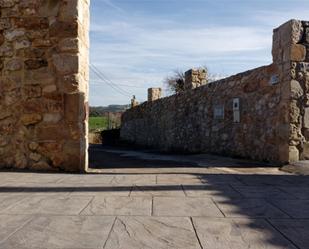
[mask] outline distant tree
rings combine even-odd
[[[167,89],[170,93],[175,94],[180,93],[184,91],[185,76],[185,72],[182,71],[178,69],[176,70],[174,70],[173,75],[169,76],[167,76],[164,80],[164,84],[166,85]],[[211,74],[210,74],[208,69],[207,66],[202,66],[197,69],[204,69],[206,72],[206,79],[207,83],[213,82],[214,81],[218,79],[218,76]]]
[[[164,83],[166,86],[169,92],[173,93],[177,93],[176,94],[181,92],[184,90],[185,74],[183,71],[179,70],[174,70],[173,74],[172,76],[168,76],[164,79]]]

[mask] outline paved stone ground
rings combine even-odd
[[[243,161],[204,156],[204,162],[208,161],[208,167],[200,167],[172,162],[119,157],[121,155],[101,151],[100,159],[111,159],[113,168],[103,169],[105,175],[46,174],[7,172],[0,172],[0,249],[9,249],[132,249],[254,249],[309,248],[309,178],[281,172],[276,168],[255,166],[246,167]],[[139,166],[146,163],[147,168],[133,167],[135,163]],[[108,161],[101,161],[103,165],[108,165]]]

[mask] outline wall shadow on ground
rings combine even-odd
[[[184,175],[179,175],[179,179],[171,178],[171,181],[167,184],[160,183],[151,185],[139,185],[138,188],[146,194],[150,192],[170,191],[172,196],[174,191],[179,191],[179,185],[184,190],[187,196],[191,198],[198,197],[210,198],[228,220],[232,222],[232,226],[227,229],[231,230],[226,235],[231,236],[232,239],[243,240],[237,243],[245,244],[252,239],[259,243],[266,243],[269,247],[264,248],[300,248],[304,249],[308,248],[309,242],[309,176],[281,175],[257,175],[251,174],[247,175],[231,174],[196,174],[192,173],[187,175],[181,182]],[[7,194],[18,193],[23,194],[48,193],[77,192],[82,195],[91,192],[94,196],[96,193],[109,192],[124,192],[131,191],[135,186],[132,184],[120,184],[115,186],[89,182],[80,185],[70,182],[69,179],[61,184],[57,183],[48,183],[46,187],[42,186],[38,187],[37,184],[26,183],[15,186],[11,184],[0,187],[0,194]],[[191,176],[193,180],[200,180],[200,182],[186,183]],[[103,177],[115,177],[115,175],[106,175]],[[239,224],[239,220],[245,220],[244,223]],[[254,233],[260,231],[260,235]],[[166,175],[168,178],[172,175]],[[244,231],[248,229],[251,231]]]

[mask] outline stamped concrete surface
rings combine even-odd
[[[109,153],[105,159],[113,157],[113,167],[108,167],[108,160],[103,161],[101,170],[104,174],[79,175],[75,174],[53,174],[10,172],[0,172],[0,249],[7,249],[209,249],[264,249],[309,249],[309,225],[308,221],[309,199],[309,178],[282,172],[274,167],[263,167],[258,163],[255,168],[252,162],[247,165],[242,161],[215,157],[205,158],[206,166],[178,164],[177,161],[151,160],[135,157],[123,157],[118,153]],[[120,163],[115,165],[117,158],[121,158]],[[145,168],[139,167],[145,163]],[[138,167],[133,167],[135,163]]]

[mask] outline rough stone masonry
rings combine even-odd
[[[232,76],[203,86],[203,79],[191,70],[186,75],[187,80],[191,78],[192,83],[185,92],[161,99],[144,103],[127,111],[123,116],[121,132],[121,138],[137,144],[159,148],[163,150],[183,152],[208,152],[274,162],[281,164],[305,159],[309,159],[309,22],[292,20],[274,30],[272,55],[274,60],[272,64]],[[197,84],[195,78],[199,78]]]
[[[87,119],[88,85],[88,50],[89,0],[0,0],[0,119],[0,168],[9,167],[20,169],[47,170],[85,171],[87,167]]]

